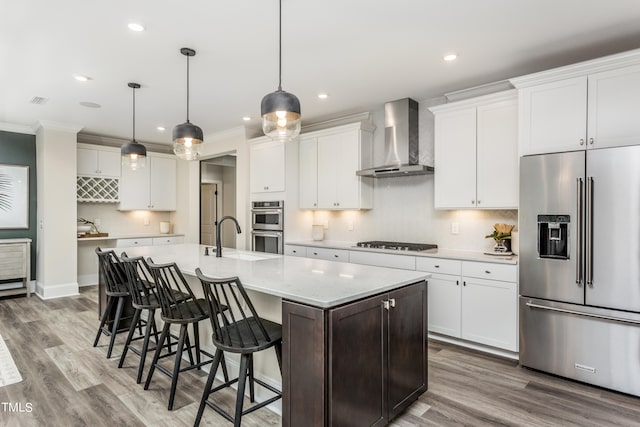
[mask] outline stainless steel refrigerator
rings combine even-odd
[[[621,147],[521,157],[520,167],[520,240],[519,269],[520,363],[525,366],[596,385],[640,396],[640,146]]]

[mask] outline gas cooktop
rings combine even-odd
[[[355,245],[358,247],[370,248],[383,249],[405,251],[422,251],[432,249],[437,249],[437,245],[433,244],[408,243],[402,242],[378,241],[366,241],[364,242],[359,242]]]

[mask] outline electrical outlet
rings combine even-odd
[[[100,226],[101,224],[101,219],[99,218],[95,218],[94,221],[95,226]]]
[[[324,229],[328,229],[329,227],[329,222],[328,220],[324,220],[322,223],[324,227]]]
[[[353,222],[349,222],[347,225],[347,230],[349,231],[353,231],[354,229],[354,224]]]
[[[143,221],[143,222],[145,226],[149,226],[150,225],[150,221],[148,215],[145,215]]]
[[[451,223],[451,234],[457,235],[458,233],[459,235],[459,223],[455,222]]]

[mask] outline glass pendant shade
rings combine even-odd
[[[121,145],[122,167],[127,169],[134,170],[140,169],[146,167],[146,147],[143,145],[134,140]]]
[[[122,167],[134,171],[146,167],[146,156],[147,152],[145,146],[135,140],[135,90],[141,87],[139,83],[128,83],[128,87],[133,88],[133,126],[132,139],[130,142],[124,143],[121,147],[121,155]]]
[[[180,158],[186,160],[196,160],[200,158],[203,140],[203,133],[201,128],[187,121],[185,123],[175,126],[173,130],[173,143],[174,153]]]
[[[196,55],[195,50],[188,48],[183,48],[179,51],[187,57],[187,117],[185,122],[174,127],[172,134],[173,145],[174,153],[178,158],[186,160],[198,160],[200,157],[204,138],[202,129],[189,121],[189,58]]]
[[[262,100],[261,104],[262,126],[264,134],[275,140],[286,141],[293,139],[300,133],[301,125],[300,102],[296,96],[283,90],[278,90],[265,96]]]

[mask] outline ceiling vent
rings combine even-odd
[[[34,96],[30,101],[31,104],[36,104],[41,105],[46,104],[49,100],[50,99],[42,97],[36,96]]]

